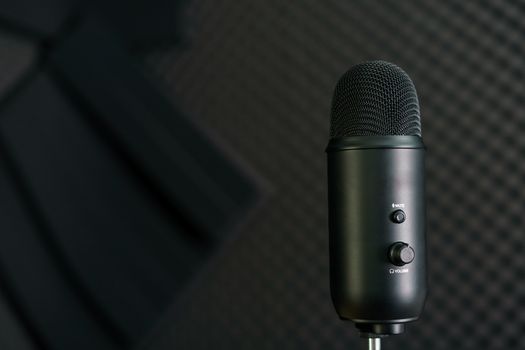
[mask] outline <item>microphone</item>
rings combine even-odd
[[[402,333],[406,323],[417,320],[421,314],[427,294],[426,267],[424,169],[425,148],[422,139],[418,97],[413,83],[407,74],[394,64],[382,61],[372,61],[355,65],[341,77],[336,86],[333,98],[331,114],[330,138],[327,148],[329,216],[331,297],[336,310],[341,319],[353,321],[363,337],[369,338],[370,348],[379,348],[381,337]]]

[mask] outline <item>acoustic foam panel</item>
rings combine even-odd
[[[407,334],[385,340],[389,349],[520,349],[525,347],[525,258],[524,249],[525,165],[524,62],[525,7],[521,2],[461,1],[306,1],[298,2],[268,1],[247,2],[199,0],[192,3],[185,14],[192,29],[191,46],[152,53],[144,58],[159,78],[164,80],[184,111],[206,127],[232,149],[270,185],[265,202],[243,227],[237,240],[228,245],[177,303],[144,344],[144,349],[357,349],[362,345],[352,324],[338,320],[329,297],[325,142],[327,142],[330,104],[336,80],[352,65],[371,58],[395,62],[410,74],[418,90],[422,110],[423,136],[428,147],[427,164],[429,274],[430,292],[422,319],[407,327]]]

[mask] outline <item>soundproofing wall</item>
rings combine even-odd
[[[0,3],[0,348],[8,350],[227,349],[361,349],[364,345],[352,323],[339,320],[330,300],[329,286],[326,157],[324,150],[328,141],[330,104],[336,81],[352,64],[379,58],[399,65],[412,77],[418,91],[427,153],[427,234],[429,262],[429,297],[421,320],[408,326],[405,334],[384,340],[385,349],[524,349],[525,339],[525,4],[517,1],[406,0],[400,1],[333,0],[315,1],[151,0],[117,1],[16,0]]]
[[[427,154],[428,241],[430,293],[422,319],[407,327],[406,334],[385,340],[386,349],[521,349],[525,347],[525,119],[525,6],[519,2],[417,1],[251,1],[193,1],[187,9],[189,44],[186,48],[159,51],[146,56],[146,61],[187,114],[191,115],[241,158],[267,185],[265,201],[240,228],[238,238],[228,244],[200,277],[172,307],[144,349],[357,349],[363,346],[352,323],[339,321],[329,299],[328,248],[325,147],[328,137],[330,103],[336,81],[351,65],[376,58],[394,62],[408,72],[418,89]]]

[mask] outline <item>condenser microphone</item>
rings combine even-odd
[[[425,146],[422,142],[419,103],[414,84],[406,73],[394,64],[382,61],[371,61],[354,66],[340,78],[335,88],[331,113],[330,140],[326,150],[328,159],[329,226],[330,246],[330,279],[332,300],[340,318],[353,321],[363,337],[368,337],[372,348],[380,346],[380,338],[389,335],[403,333],[405,323],[417,320],[422,311],[427,293],[426,270],[425,216],[424,163]]]

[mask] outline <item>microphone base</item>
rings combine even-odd
[[[390,335],[395,335],[402,334],[405,329],[405,325],[402,323],[356,323],[355,326],[359,331],[361,337],[366,338],[381,338],[386,337]]]

